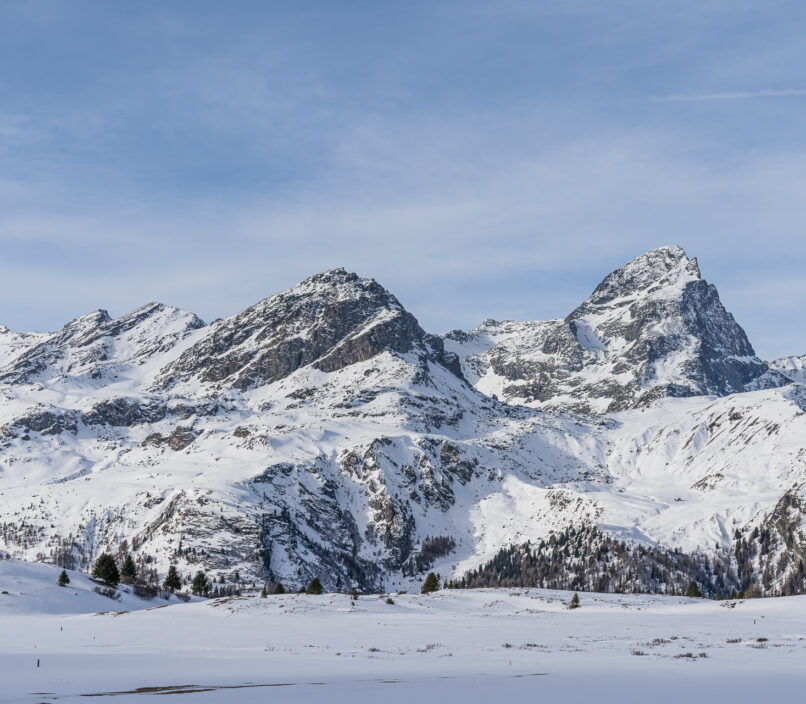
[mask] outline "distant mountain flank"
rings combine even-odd
[[[806,355],[801,356],[793,356],[781,358],[774,361],[770,364],[771,368],[782,374],[792,381],[800,383],[806,383]]]
[[[426,569],[457,580],[485,565],[484,584],[496,581],[495,566],[519,554],[533,566],[516,577],[561,583],[664,591],[696,578],[705,591],[756,584],[763,593],[793,593],[805,588],[806,410],[802,359],[763,362],[697,266],[679,247],[663,247],[642,255],[607,276],[588,299],[563,319],[533,322],[487,321],[472,331],[432,335],[380,283],[337,268],[321,273],[227,318],[207,324],[192,313],[154,302],[114,319],[101,309],[76,319],[52,334],[16,333],[0,327],[0,554],[85,569],[101,551],[133,554],[143,575],[163,574],[175,563],[183,576],[203,568],[219,587],[253,588],[278,581],[295,588],[318,576],[327,589],[381,589],[418,583]],[[641,569],[627,581],[608,557],[616,540],[623,570]]]

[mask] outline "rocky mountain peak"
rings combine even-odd
[[[387,351],[403,354],[415,350],[451,368],[451,359],[445,357],[441,340],[425,333],[411,314],[405,310],[396,298],[373,279],[365,279],[339,268],[317,274],[286,290],[263,300],[232,317],[213,324],[209,333],[186,351],[162,372],[159,383],[164,387],[194,379],[206,383],[222,384],[243,390],[280,380],[303,366],[311,365],[322,371],[331,372]]]
[[[466,341],[452,334],[449,347],[463,358],[463,369],[477,381],[477,388],[513,402],[586,411],[614,411],[645,405],[664,396],[723,395],[750,389],[775,387],[788,381],[757,358],[746,334],[722,304],[716,288],[702,278],[696,259],[690,259],[679,246],[666,246],[645,253],[606,276],[589,298],[563,320],[512,324],[492,335],[480,328]],[[485,338],[493,344],[478,349]]]
[[[618,298],[655,293],[669,288],[679,290],[687,283],[701,278],[697,260],[689,258],[681,247],[674,245],[652,250],[643,254],[609,274],[597,287],[588,300],[589,305],[605,305]]]

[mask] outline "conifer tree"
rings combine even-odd
[[[173,592],[180,589],[182,585],[181,580],[175,565],[171,564],[166,577],[163,583],[163,588],[169,591]]]
[[[120,569],[120,574],[121,580],[125,583],[132,583],[136,577],[136,567],[131,554],[127,554]]]
[[[69,584],[70,582],[69,576],[65,570],[62,571],[58,578],[58,585],[63,587]]]
[[[575,592],[571,600],[568,608],[571,609],[575,609],[580,608],[581,605],[578,593]]]
[[[205,573],[201,570],[199,570],[194,577],[191,585],[191,589],[194,594],[201,596],[206,595],[210,589],[210,582]]]
[[[92,576],[100,580],[113,587],[117,586],[120,580],[120,576],[117,565],[113,556],[107,553],[102,553],[95,562],[93,569]]]
[[[273,592],[273,594],[285,594],[285,590],[282,584],[278,582],[275,586]]]
[[[314,577],[311,581],[307,588],[307,594],[319,595],[323,593],[323,588],[320,581],[318,577]]]
[[[426,594],[435,592],[440,589],[440,581],[438,576],[434,573],[430,572],[427,576],[423,584],[421,589],[421,593]]]
[[[264,585],[261,591],[260,596],[262,598],[267,598],[268,594],[268,591],[265,585]]]
[[[695,581],[691,581],[685,595],[686,597],[695,598],[701,598],[702,594],[696,582]]]

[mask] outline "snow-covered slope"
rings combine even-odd
[[[756,359],[746,337],[681,249],[653,251],[608,277],[587,302],[566,319],[541,323],[487,323],[473,333],[434,338],[378,283],[338,269],[324,272],[224,320],[205,325],[191,313],[153,303],[115,320],[100,311],[71,322],[64,329],[30,344],[0,369],[0,550],[21,558],[85,567],[103,550],[130,550],[144,571],[176,564],[184,576],[202,567],[219,583],[251,588],[273,580],[295,587],[318,575],[326,587],[376,589],[419,582],[426,568],[456,576],[492,557],[502,546],[539,539],[574,526],[597,525],[621,538],[687,550],[736,550],[737,539],[749,541],[744,582],[757,581],[771,592],[798,588],[805,472],[803,390]],[[623,409],[609,414],[574,414],[501,403],[528,397],[527,388],[551,389],[549,397],[532,405]]]
[[[20,333],[9,330],[5,325],[0,325],[0,368],[5,366],[25,351],[34,346],[48,336],[42,333]]]
[[[129,611],[181,603],[180,598],[166,592],[152,599],[142,598],[134,595],[130,586],[121,585],[116,589],[111,589],[92,580],[80,571],[68,570],[69,583],[64,586],[58,586],[58,578],[62,569],[56,566],[15,560],[0,560],[0,618],[23,615],[55,615]]]
[[[650,251],[608,275],[588,299],[563,320],[523,323],[488,321],[468,333],[457,331],[446,334],[446,348],[459,356],[466,374],[480,390],[506,401],[539,407],[601,412],[644,406],[664,396],[724,395],[751,389],[780,386],[790,381],[757,358],[744,332],[722,305],[715,287],[702,280],[696,259],[689,259],[681,248],[673,246]]]
[[[781,358],[771,362],[769,366],[787,377],[791,380],[800,383],[806,383],[806,355],[801,356],[793,356]]]

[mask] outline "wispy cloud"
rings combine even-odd
[[[806,89],[763,89],[752,91],[722,92],[695,94],[681,94],[665,96],[657,96],[650,99],[654,102],[702,102],[759,99],[768,98],[798,97],[802,97],[806,96]]]

